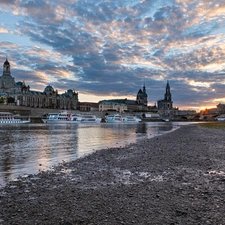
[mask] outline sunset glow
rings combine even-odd
[[[49,83],[56,89],[63,92],[69,89],[75,89],[79,94],[79,101],[97,102],[104,99],[129,97],[134,100],[138,91],[145,83],[149,105],[154,104],[163,97],[167,80],[170,82],[173,104],[181,109],[193,108],[198,111],[206,106],[215,106],[219,103],[225,103],[225,53],[225,15],[225,1],[219,0],[211,3],[202,0],[184,1],[176,0],[154,1],[119,1],[88,0],[64,1],[59,0],[41,1],[0,1],[1,22],[0,27],[0,62],[4,63],[6,56],[11,64],[11,72],[16,81],[25,81],[34,90],[43,91]]]

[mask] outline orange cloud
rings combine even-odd
[[[9,33],[9,31],[3,28],[0,28],[0,33]]]

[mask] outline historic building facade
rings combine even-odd
[[[147,109],[148,101],[148,96],[146,92],[146,88],[144,83],[143,89],[139,89],[138,93],[137,94],[136,101],[138,105],[142,105],[144,109],[146,107]]]
[[[6,58],[6,60],[3,65],[3,74],[0,78],[0,95],[14,98],[17,105],[31,107],[43,108],[64,109],[74,109],[74,110],[78,108],[78,93],[73,90],[69,89],[64,94],[58,94],[58,91],[53,88],[52,86],[48,85],[43,92],[34,91],[30,90],[30,86],[25,84],[25,82],[15,82],[14,78],[11,75],[10,68],[10,64]]]
[[[144,84],[143,89],[140,89],[137,94],[136,100],[130,100],[126,98],[124,99],[120,99],[104,100],[99,102],[99,111],[114,111],[123,112],[127,111],[131,112],[136,111],[146,111],[148,108],[147,103],[148,105],[148,99],[147,101],[148,96],[146,92],[146,88]]]
[[[219,103],[217,106],[217,112],[220,114],[225,114],[225,104],[223,104]]]
[[[160,116],[164,117],[168,117],[176,115],[178,111],[178,108],[173,108],[173,104],[172,97],[170,90],[170,86],[168,81],[167,80],[166,91],[164,95],[164,99],[160,100],[157,101],[157,105],[158,111],[160,115]]]

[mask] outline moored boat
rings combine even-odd
[[[137,116],[128,115],[128,116],[123,117],[123,122],[132,123],[137,123],[142,121],[140,117],[139,119]]]
[[[225,121],[225,117],[218,117],[214,120],[221,121]]]
[[[0,112],[0,124],[21,124],[28,123],[30,122],[30,118],[28,117],[17,115],[15,115],[9,112]]]
[[[108,123],[137,123],[142,121],[141,119],[136,116],[128,115],[123,115],[123,116],[119,114],[114,114],[116,115],[109,115],[105,117],[105,121]]]
[[[50,113],[46,115],[42,118],[42,121],[45,123],[55,124],[56,122],[56,124],[79,123],[81,121],[81,117],[78,115],[70,113],[65,112],[61,112],[59,113]]]
[[[110,123],[119,123],[123,122],[123,118],[120,114],[116,114],[114,115],[109,115],[105,116],[105,122]]]
[[[83,123],[99,123],[103,120],[102,119],[92,114],[82,114],[80,115],[81,119],[80,122]]]

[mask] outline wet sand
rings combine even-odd
[[[131,144],[123,148],[122,147],[102,150],[75,161],[57,166],[54,171],[49,171],[19,179],[18,181],[10,182],[0,191],[0,225],[30,225],[39,224],[44,225],[59,224],[63,225],[88,224],[100,225],[139,224],[166,225],[225,224],[225,209],[224,205],[225,197],[225,130],[203,128],[197,125],[187,125],[167,134],[149,139],[145,139],[135,144]]]

